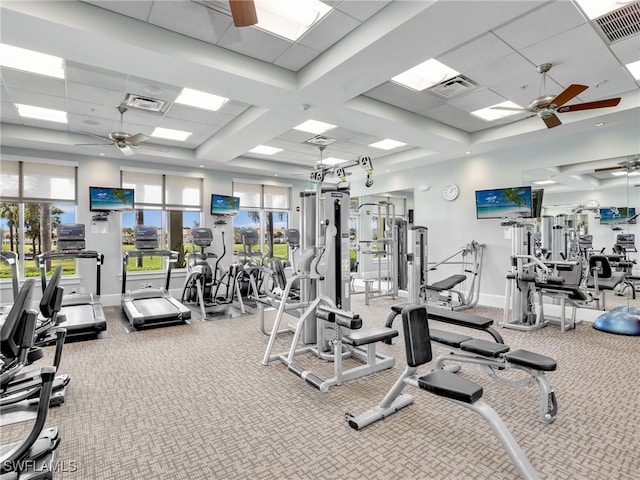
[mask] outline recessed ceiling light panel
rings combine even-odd
[[[315,134],[321,134],[327,131],[336,127],[335,125],[330,124],[314,120],[309,120],[293,128],[297,130]]]
[[[19,114],[22,117],[54,122],[61,123],[68,123],[67,112],[63,111],[22,104],[15,104]]]
[[[457,71],[432,58],[392,78],[391,80],[402,85],[415,90],[420,91],[424,90],[432,86],[459,75]]]
[[[406,143],[405,143],[390,139],[386,139],[381,141],[370,144],[369,146],[372,147],[384,150],[391,150],[406,145]]]
[[[162,138],[171,140],[182,141],[186,140],[190,135],[191,137],[192,132],[183,131],[171,129],[156,127],[151,134],[152,137]]]
[[[61,79],[65,78],[64,65],[64,61],[62,58],[13,46],[0,43],[0,65],[14,69]]]
[[[183,88],[177,99],[176,97],[175,103],[181,104],[212,111],[217,111],[229,101],[229,99],[224,97],[188,88]]]
[[[282,151],[282,149],[274,147],[272,147],[264,145],[259,145],[248,151],[249,152],[258,154],[267,155],[273,155],[277,153]]]

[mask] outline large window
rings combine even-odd
[[[18,256],[18,272],[21,277],[35,276],[39,275],[35,260],[36,255],[55,249],[56,239],[55,234],[57,226],[62,223],[75,223],[76,185],[76,167],[65,164],[49,164],[2,160],[0,167],[0,234],[2,241],[2,250],[15,252]],[[63,264],[63,275],[76,274],[76,260],[71,258],[46,263],[48,271],[60,264]],[[0,278],[9,278],[11,274],[10,266],[0,262]]]
[[[291,193],[291,187],[283,185],[268,185],[240,182],[233,182],[233,195],[240,198],[240,213],[234,220],[234,249],[240,261],[244,260],[250,248],[254,251],[261,251],[263,256],[268,259],[276,257],[287,261],[289,257],[288,246],[284,240],[284,234],[289,224],[289,213]],[[243,232],[248,230],[255,230],[258,234],[258,243],[252,247],[242,242]]]
[[[191,228],[200,226],[202,211],[202,178],[169,175],[139,171],[123,171],[121,187],[135,189],[135,211],[122,213],[122,242],[124,251],[134,249],[134,233],[135,225],[145,225],[156,226],[158,230],[160,248],[177,251],[179,255],[174,268],[184,268],[186,255],[192,248],[189,243]],[[165,264],[162,257],[131,258],[126,269],[130,271],[141,270],[162,270]]]

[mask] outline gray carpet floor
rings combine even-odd
[[[405,366],[402,336],[392,346],[380,345],[380,350],[396,357],[396,367],[320,393],[278,363],[260,365],[268,340],[259,330],[257,314],[205,322],[193,318],[189,324],[126,333],[120,308],[107,308],[109,338],[66,344],[60,371],[72,375],[65,404],[51,410],[47,424],[60,426],[63,440],[58,450],[58,478],[67,479],[433,479],[517,479],[516,471],[481,416],[432,395],[409,387],[404,391],[415,394],[415,404],[358,432],[350,428],[344,420],[345,411],[358,414],[378,404]],[[501,416],[543,479],[640,479],[640,337],[625,337],[598,332],[585,323],[573,331],[563,332],[552,326],[532,332],[499,329],[507,344],[550,356],[558,360],[558,371],[547,373],[558,398],[558,419],[550,425],[537,421],[537,387],[533,385],[518,389],[493,382],[477,366],[465,365],[461,374],[484,386],[484,398]],[[350,309],[362,315],[366,327],[383,325],[393,298],[376,298],[366,307],[363,295],[355,295]],[[26,427],[24,423],[1,428],[2,443],[21,437]],[[332,366],[308,355],[300,361],[326,376]],[[500,319],[501,309],[476,306],[473,312]],[[276,340],[276,351],[287,351],[292,336],[284,333]]]

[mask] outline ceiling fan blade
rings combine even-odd
[[[558,117],[555,114],[543,119],[544,123],[546,124],[547,128],[552,128],[561,125],[562,123]]]
[[[89,132],[83,131],[78,132],[87,135],[103,140],[103,141],[112,142],[112,140],[111,138],[99,135]]]
[[[100,144],[94,143],[88,143],[86,144],[74,144],[74,146],[110,146],[114,144],[112,143],[104,143]]]
[[[130,156],[135,154],[135,153],[131,147],[127,145],[123,145],[125,146],[117,146],[122,153],[126,156]]]
[[[598,101],[588,102],[572,105],[562,107],[557,109],[557,112],[562,113],[567,112],[584,110],[601,108],[617,106],[622,98],[618,97],[616,98],[606,99]]]
[[[144,134],[138,133],[128,138],[127,141],[128,143],[135,144],[141,143],[146,141],[150,138]]]
[[[558,107],[564,104],[573,98],[581,93],[588,88],[588,86],[576,84],[573,84],[568,87],[551,101],[548,105],[554,105]]]
[[[626,166],[622,166],[618,165],[619,166],[606,167],[594,169],[594,172],[605,172],[609,171],[626,170],[627,168]]]
[[[255,5],[253,0],[229,0],[229,4],[231,11],[234,24],[237,27],[251,26],[258,23],[257,15]]]

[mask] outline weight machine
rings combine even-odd
[[[348,222],[350,201],[345,168],[358,165],[367,169],[367,187],[373,184],[371,177],[372,167],[370,157],[362,156],[352,162],[322,169],[311,173],[311,180],[316,183],[315,192],[301,192],[301,206],[300,242],[302,250],[297,273],[287,281],[282,297],[286,299],[295,280],[300,282],[300,297],[309,303],[292,329],[294,333],[289,352],[280,354],[272,353],[276,336],[282,332],[280,328],[286,304],[281,302],[262,362],[264,366],[273,361],[280,361],[288,366],[289,370],[322,392],[327,392],[330,387],[374,372],[393,367],[394,359],[375,352],[375,343],[398,335],[396,331],[390,328],[373,329],[361,331],[362,321],[357,314],[349,311],[350,299],[350,275]],[[294,362],[295,356],[310,353],[323,360],[334,364],[334,377],[324,379]],[[327,173],[340,177],[341,183],[331,187],[321,185]],[[366,364],[346,370],[342,369],[345,358],[356,358]],[[301,342],[307,345],[299,348]]]
[[[361,256],[369,256],[377,261],[377,276],[373,279],[364,277],[365,287],[365,304],[369,306],[369,299],[390,296],[394,299],[398,296],[398,232],[396,224],[395,206],[392,202],[381,201],[377,203],[362,203],[357,209],[368,206],[377,207],[377,223],[383,222],[382,230],[383,234],[382,238],[367,240],[359,240],[360,244],[366,246],[364,250],[360,250]],[[375,281],[377,288],[372,288]],[[361,265],[366,265],[366,262],[361,262]],[[383,282],[386,283],[383,289]]]

